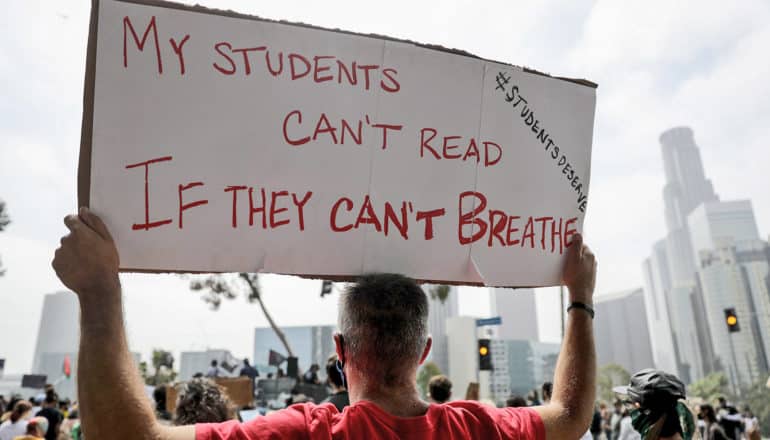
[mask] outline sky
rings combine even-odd
[[[483,57],[529,67],[560,76],[585,78],[598,83],[590,197],[584,233],[599,262],[598,295],[642,286],[641,264],[654,242],[665,234],[662,197],[664,180],[658,135],[670,127],[685,125],[693,128],[707,175],[722,199],[752,199],[761,236],[770,234],[770,200],[766,170],[770,160],[770,64],[766,59],[770,40],[770,4],[763,0],[734,2],[699,1],[593,2],[575,0],[527,2],[495,1],[391,1],[386,3],[294,1],[272,2],[198,0],[200,4],[258,15],[365,33],[374,33],[462,49]],[[4,2],[0,16],[0,199],[5,201],[13,222],[0,236],[0,257],[8,273],[0,279],[0,358],[6,358],[6,372],[21,373],[30,369],[44,294],[64,289],[49,266],[59,239],[66,231],[60,219],[76,209],[76,174],[80,132],[84,67],[90,2],[66,0]],[[251,356],[254,327],[267,325],[258,308],[235,299],[213,313],[178,276],[123,274],[127,326],[131,348],[147,357],[153,346],[175,351],[225,347],[238,356]],[[280,325],[332,324],[336,319],[336,294],[320,300],[320,281],[268,275],[261,278],[265,301]],[[559,306],[555,289],[537,291],[541,340],[559,341]],[[488,297],[484,289],[461,288],[460,312],[475,316],[489,315]]]

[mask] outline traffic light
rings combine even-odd
[[[320,296],[323,298],[324,296],[332,293],[332,282],[325,279],[322,283],[322,287]]]
[[[479,370],[485,371],[493,370],[492,363],[492,356],[490,348],[490,339],[479,339],[478,342],[479,364]]]
[[[736,313],[735,308],[726,308],[724,310],[726,323],[728,331],[731,333],[740,331],[740,327]]]

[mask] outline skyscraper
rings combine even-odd
[[[597,317],[595,324],[597,363],[601,366],[614,363],[622,366],[628,371],[632,373],[642,369],[654,367],[652,351],[645,308],[644,296],[641,288],[629,290],[595,297],[594,301]]]
[[[524,340],[539,341],[538,322],[534,289],[518,289],[490,288],[491,316],[500,316],[502,320],[501,325],[497,327],[497,338],[505,340]]]
[[[643,264],[645,286],[644,290],[653,355],[657,367],[677,373],[686,382],[694,381],[713,371],[724,370],[733,386],[746,385],[768,370],[767,344],[765,334],[770,334],[770,317],[762,318],[755,310],[770,302],[767,293],[769,280],[766,273],[768,262],[767,243],[760,241],[750,201],[720,201],[710,181],[706,179],[699,153],[690,128],[679,127],[668,130],[660,136],[666,181],[663,193],[665,205],[666,237],[655,244],[652,255]],[[747,326],[740,334],[727,335],[724,320],[725,307],[735,307]],[[731,355],[732,349],[740,350],[738,357]]]
[[[661,145],[666,183],[663,190],[665,217],[667,232],[663,245],[657,244],[654,255],[659,253],[661,247],[665,248],[665,258],[657,257],[644,264],[646,297],[653,301],[653,306],[660,306],[660,298],[665,298],[669,318],[666,327],[670,328],[672,345],[664,343],[666,351],[672,348],[673,352],[661,353],[661,347],[656,348],[656,358],[674,359],[676,363],[676,372],[686,383],[704,376],[702,353],[696,329],[693,301],[696,265],[686,217],[702,203],[718,200],[710,180],[706,179],[699,151],[694,141],[692,129],[685,127],[676,127],[663,132],[659,139]],[[656,275],[660,283],[654,282]],[[653,332],[661,332],[657,328]]]
[[[63,291],[45,295],[43,305],[32,368],[32,373],[46,374],[51,373],[43,370],[44,360],[47,354],[72,355],[77,353],[79,344],[79,309],[77,297],[74,293]],[[60,364],[57,372],[61,371]]]
[[[444,374],[447,374],[449,369],[448,346],[448,342],[446,326],[447,319],[454,317],[458,315],[458,290],[456,286],[449,286],[448,294],[445,298],[441,298],[436,295],[434,290],[437,286],[425,284],[423,288],[428,296],[429,306],[428,330],[433,340],[430,356],[429,360],[435,363]]]
[[[712,353],[714,366],[725,370],[733,385],[744,386],[755,383],[763,373],[768,372],[770,361],[770,298],[767,281],[770,268],[767,243],[760,240],[750,200],[704,203],[691,213],[688,219],[688,226],[691,232],[693,253],[698,257],[698,289],[702,302],[702,314],[708,323],[708,336],[713,348]],[[741,324],[741,332],[728,333],[725,322],[724,312],[725,308],[734,308]]]
[[[654,245],[652,255],[644,261],[643,266],[645,306],[653,358],[657,368],[670,372],[678,372],[679,361],[678,353],[674,348],[673,333],[670,320],[667,294],[671,285],[665,240],[660,240]]]

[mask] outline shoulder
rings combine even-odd
[[[241,423],[237,421],[232,421],[216,424],[196,424],[196,440],[236,440],[247,439],[252,440],[272,438],[294,438],[298,436],[306,436],[312,433],[331,432],[331,427],[335,415],[339,414],[334,405],[328,404],[317,405],[309,404],[296,404],[282,410],[274,412],[262,417],[258,417],[246,423]]]
[[[545,428],[541,416],[532,408],[528,407],[510,408],[497,408],[474,401],[455,401],[439,406],[444,407],[449,416],[462,417],[467,423],[492,423],[499,432],[508,438],[524,438],[545,439]]]

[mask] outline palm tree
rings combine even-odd
[[[237,275],[233,274],[221,274],[211,275],[202,280],[196,278],[190,282],[190,289],[194,291],[204,292],[202,299],[210,305],[213,310],[217,310],[221,304],[222,299],[235,299],[239,294],[243,294],[248,302],[257,302],[261,309],[270,326],[284,347],[289,357],[294,357],[294,354],[284,333],[273,319],[262,299],[261,294],[258,275],[254,273],[238,273]]]

